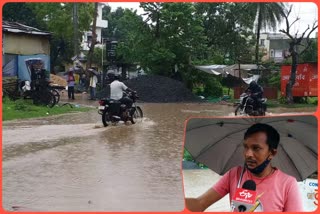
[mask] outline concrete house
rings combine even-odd
[[[273,61],[277,63],[280,63],[284,61],[286,56],[289,54],[289,44],[290,40],[285,34],[279,33],[262,33],[260,36],[259,42],[260,50],[266,54],[262,57],[262,61],[269,61],[269,60]]]

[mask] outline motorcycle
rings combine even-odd
[[[136,100],[139,98],[136,93],[128,92],[130,93],[125,93],[125,95],[132,99],[133,103],[131,108],[117,100],[115,100],[108,98],[103,98],[99,100],[98,114],[102,115],[102,122],[105,127],[109,125],[110,124],[115,124],[121,121],[125,122],[129,121],[133,124],[134,124],[139,120],[143,118],[143,114],[142,109],[138,106],[136,104]]]
[[[251,97],[251,93],[250,92],[248,93],[242,93],[240,96],[239,102],[237,104],[236,102],[235,115],[240,115],[259,116],[264,116],[266,112],[267,108],[266,101],[267,103],[267,98],[263,98],[259,101],[261,102],[260,105]]]

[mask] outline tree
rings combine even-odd
[[[249,12],[243,13],[243,3],[196,3],[195,5],[197,13],[201,16],[204,29],[204,33],[207,38],[207,45],[205,56],[212,63],[216,63],[233,64],[238,62],[239,58],[251,59],[251,46],[250,42],[247,38],[253,35],[252,32],[254,18],[254,14]],[[223,62],[215,61],[216,55],[221,55],[223,58]]]
[[[102,16],[104,20],[108,20],[108,28],[104,28],[102,32],[102,37],[116,40],[120,40],[124,38],[124,29],[118,24],[120,19],[124,16],[124,9],[120,7],[118,7],[115,11],[111,12],[111,7],[109,6],[105,6],[104,9],[103,14]]]
[[[92,27],[92,38],[88,54],[88,58],[86,66],[86,72],[91,67],[92,63],[93,56],[94,52],[94,48],[97,42],[96,26],[98,13],[98,4],[96,1],[94,4],[93,20]]]
[[[2,17],[4,21],[8,21],[17,22],[43,30],[47,30],[45,24],[42,20],[37,19],[36,15],[32,9],[30,8],[28,3],[5,3],[3,7],[3,17]]]
[[[286,29],[282,29],[279,31],[283,33],[286,35],[290,38],[289,47],[289,56],[286,56],[292,58],[291,68],[291,72],[289,80],[286,86],[286,100],[288,104],[292,104],[293,102],[292,88],[295,83],[297,66],[298,64],[298,59],[299,55],[303,55],[306,51],[311,45],[312,44],[312,40],[310,38],[311,33],[317,29],[318,28],[317,21],[315,21],[310,30],[310,25],[299,37],[297,32],[293,35],[290,34],[290,28],[293,24],[299,20],[299,18],[296,18],[290,25],[289,20],[289,16],[292,10],[292,5],[285,15],[284,16],[286,21]],[[299,47],[302,46],[303,48],[300,52]],[[305,43],[303,43],[303,40],[305,40]]]
[[[300,61],[307,62],[317,62],[318,60],[318,43],[317,39],[310,39],[311,41],[311,43],[308,49],[302,54],[300,58],[302,60]]]
[[[194,5],[190,3],[141,3],[149,17],[144,21],[141,16],[137,16],[135,12],[126,10],[123,17],[118,21],[118,26],[126,32],[124,37],[119,44],[119,48],[117,53],[122,55],[127,62],[135,63],[139,63],[144,70],[151,73],[171,77],[178,77],[180,75],[185,76],[179,72],[186,72],[182,68],[192,64],[192,59],[198,51],[200,46],[204,43],[205,39],[203,35],[203,29],[199,17],[194,15],[195,11]]]
[[[53,71],[53,66],[57,66],[66,62],[71,62],[71,58],[74,53],[74,46],[73,42],[74,34],[72,11],[73,11],[73,3],[26,3],[26,6],[32,11],[34,15],[29,19],[36,18],[36,20],[41,20],[46,30],[52,32],[52,38],[50,42],[51,58],[51,71]],[[79,23],[78,28],[79,32],[75,32],[79,34],[78,38],[80,38],[84,31],[86,31],[89,29],[93,14],[93,3],[78,3],[78,11]],[[79,41],[76,45],[80,46]]]
[[[277,24],[281,22],[283,18],[284,12],[286,8],[285,4],[281,2],[274,2],[272,3],[245,3],[244,6],[243,11],[245,11],[254,12],[256,19],[255,18],[256,28],[256,40],[255,57],[255,61],[258,66],[259,64],[259,45],[260,33],[261,29],[265,29],[269,26],[272,30],[276,30]]]

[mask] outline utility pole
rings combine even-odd
[[[77,56],[78,56],[79,53],[78,48],[78,3],[74,3],[73,6],[73,24],[74,30],[73,28],[74,32],[74,55]]]

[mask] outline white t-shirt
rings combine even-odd
[[[128,87],[123,83],[117,80],[114,80],[110,85],[110,98],[116,100],[120,100],[123,96],[123,91],[127,89]]]
[[[96,85],[98,81],[97,76],[93,75],[90,79],[90,85],[88,86],[95,88],[96,88]]]

